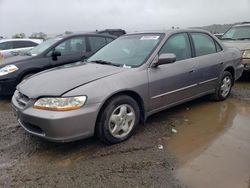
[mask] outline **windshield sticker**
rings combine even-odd
[[[123,68],[131,68],[131,66],[127,66],[125,63],[123,66]]]
[[[143,36],[139,39],[142,40],[156,40],[160,37],[158,36]]]

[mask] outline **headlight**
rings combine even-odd
[[[48,98],[42,98],[37,100],[34,105],[33,108],[46,110],[57,111],[66,111],[78,109],[82,107],[85,103],[87,98],[86,96],[80,96],[78,97],[58,98],[52,98],[54,97]]]
[[[6,65],[6,66],[0,69],[0,76],[1,76],[14,72],[18,70],[18,67],[14,65]]]
[[[250,49],[246,50],[244,50],[242,54],[242,58],[245,59],[250,59]]]

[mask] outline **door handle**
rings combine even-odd
[[[195,72],[195,70],[193,69],[188,72],[191,73]]]
[[[224,63],[225,62],[221,62],[220,65],[223,65]]]

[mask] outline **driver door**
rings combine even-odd
[[[52,58],[52,64],[55,66],[59,66],[65,64],[71,63],[79,61],[85,56],[87,51],[86,44],[86,38],[85,36],[82,36],[78,37],[73,37],[65,40],[55,47],[49,54],[51,56],[54,51],[60,52],[61,54],[61,56],[57,56],[57,58]]]
[[[153,112],[178,103],[193,96],[194,87],[196,86],[196,81],[193,76],[195,67],[195,62],[192,57],[191,50],[190,42],[187,33],[178,33],[170,36],[159,52],[158,55],[165,53],[174,53],[176,56],[176,62],[155,67],[151,67],[148,69],[149,85],[150,107],[150,111]]]

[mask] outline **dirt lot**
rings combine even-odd
[[[199,99],[154,115],[148,119],[146,125],[141,125],[134,136],[126,142],[117,145],[109,146],[104,145],[94,138],[66,144],[55,144],[32,136],[25,132],[18,124],[11,110],[9,98],[0,98],[0,187],[228,187],[243,187],[248,188],[250,175],[250,98],[250,79],[245,79],[236,84],[230,98],[223,102],[213,102],[203,99]]]

